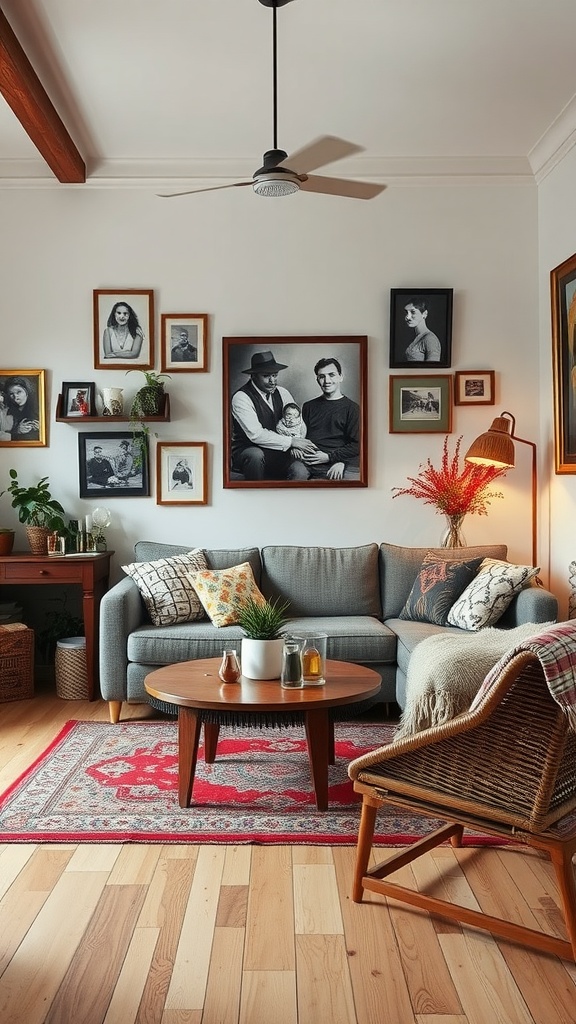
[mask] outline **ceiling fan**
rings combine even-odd
[[[277,10],[292,0],[258,0],[262,5],[273,9],[273,148],[263,154],[263,165],[255,171],[252,179],[228,184],[161,195],[162,199],[234,187],[243,187],[251,185],[256,193],[261,196],[278,197],[292,194],[300,190],[358,199],[370,199],[380,194],[387,186],[320,175],[313,175],[308,172],[347,156],[363,151],[362,147],[331,135],[321,136],[289,156],[284,150],[278,148],[277,139]]]

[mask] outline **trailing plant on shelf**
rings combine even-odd
[[[249,598],[240,608],[238,616],[238,623],[247,638],[257,640],[275,640],[281,638],[283,629],[287,621],[286,612],[290,603],[283,602],[279,599],[261,602]]]
[[[143,422],[147,416],[159,415],[162,411],[166,397],[165,386],[165,381],[171,378],[167,374],[157,374],[153,371],[141,370],[145,377],[145,383],[137,392],[132,401],[130,409],[130,418],[132,422],[141,423],[142,429],[146,429]],[[133,372],[131,368],[127,373]]]

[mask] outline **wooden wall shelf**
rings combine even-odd
[[[91,416],[66,416],[62,415],[62,410],[63,398],[61,394],[58,397],[55,417],[56,421],[76,425],[82,425],[88,423],[108,424],[113,423],[118,423],[137,422],[131,420],[130,415],[114,416],[110,415],[106,416],[101,415]],[[144,422],[157,422],[170,420],[170,404],[169,395],[165,394],[164,407],[162,414],[146,416]]]

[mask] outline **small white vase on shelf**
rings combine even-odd
[[[115,387],[101,387],[102,411],[102,416],[119,416],[123,414],[123,389]]]

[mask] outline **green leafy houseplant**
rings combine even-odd
[[[16,469],[9,469],[11,482],[7,490],[12,496],[12,507],[17,509],[19,521],[26,526],[46,527],[52,530],[66,531],[66,525],[64,519],[65,511],[61,504],[51,496],[48,484],[48,477],[41,478],[36,485],[24,487],[19,484]]]
[[[247,638],[257,640],[275,640],[280,638],[287,621],[286,612],[289,606],[289,602],[282,602],[278,599],[262,603],[250,598],[242,606],[239,611],[238,622]]]
[[[170,379],[169,375],[157,374],[153,371],[141,370],[145,378],[145,383],[137,392],[132,401],[130,409],[130,419],[134,421],[142,421],[148,416],[159,414],[162,410],[165,399],[165,380]],[[128,369],[127,373],[133,371]]]

